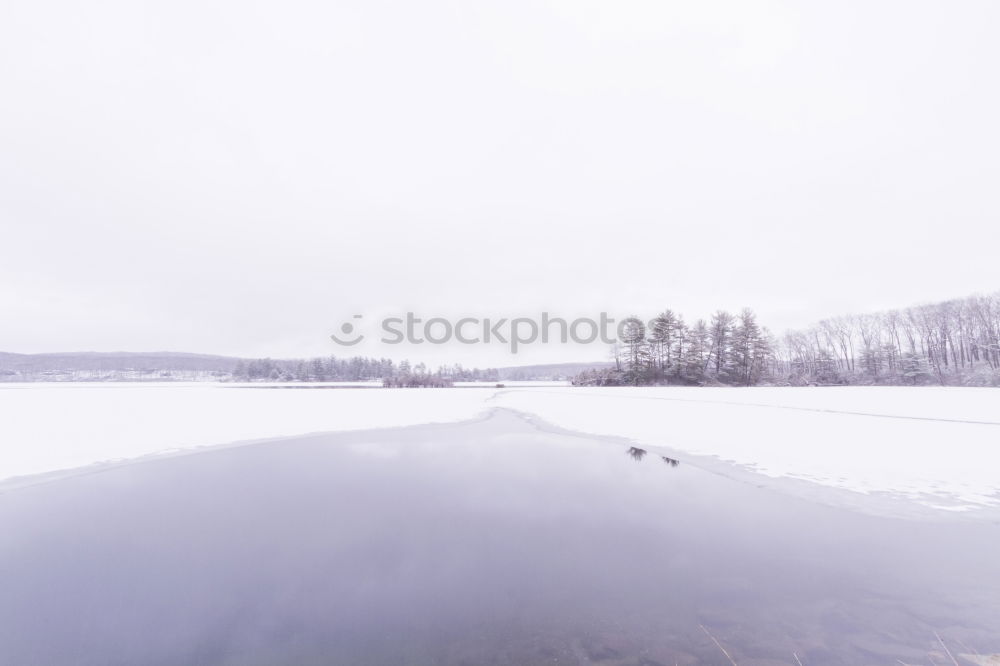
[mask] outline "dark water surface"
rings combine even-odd
[[[307,437],[138,463],[0,494],[0,665],[188,665],[597,664],[609,666],[672,664],[952,664],[937,635],[963,664],[960,654],[1000,652],[1000,531],[995,524],[908,521],[876,517],[808,502],[600,439],[542,431],[509,412],[499,411],[483,422]]]

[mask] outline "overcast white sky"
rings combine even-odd
[[[293,356],[341,352],[326,338],[344,319],[361,312],[370,318],[412,309],[426,315],[528,316],[545,309],[568,317],[607,311],[651,315],[669,306],[691,318],[748,305],[776,332],[831,316],[1000,289],[997,257],[1000,168],[1000,39],[1000,3],[984,2],[513,2],[211,2],[37,1],[5,4],[0,33],[0,350],[22,352],[78,350],[171,350],[250,355]],[[583,350],[533,349],[512,359],[498,348],[450,350],[460,360],[492,365],[606,357],[602,345]],[[361,353],[420,357],[425,351],[365,346]]]

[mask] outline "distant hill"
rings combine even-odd
[[[231,372],[241,359],[224,356],[176,352],[83,352],[24,354],[0,352],[0,371],[35,372],[66,371],[104,371],[149,370],[212,372]]]

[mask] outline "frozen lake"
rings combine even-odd
[[[555,431],[505,408],[480,419],[450,424],[300,437],[109,467],[0,494],[0,576],[0,663],[22,666],[168,664],[480,665],[591,664],[606,666],[729,664],[723,650],[740,666],[951,663],[941,643],[955,654],[1000,652],[1000,565],[997,524],[958,520],[902,520],[818,504],[611,439]],[[395,392],[419,400],[435,391]]]
[[[97,463],[293,435],[465,421],[499,408],[512,409],[568,430],[623,438],[716,471],[809,495],[823,492],[825,499],[890,513],[931,512],[995,519],[1000,503],[1000,389],[835,387],[831,388],[579,388],[545,385],[417,390],[352,389],[308,390],[310,385],[248,386],[216,384],[0,384],[0,488],[38,481],[39,474],[78,469]]]

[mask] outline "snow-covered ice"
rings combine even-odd
[[[294,384],[266,385],[212,384],[59,383],[0,384],[0,479],[43,473],[187,448],[317,432],[369,429],[466,420],[480,414],[486,394],[479,390],[392,390],[377,388],[332,388],[325,390]]]
[[[648,447],[661,447],[690,456],[711,457],[772,478],[789,477],[843,490],[908,497],[925,505],[957,510],[1000,505],[1000,389],[835,387],[827,388],[582,388],[551,386],[517,387],[506,381],[506,387],[411,390],[353,389],[310,390],[297,385],[274,387],[209,384],[0,384],[0,480],[187,448],[316,432],[369,429],[467,420],[498,406],[514,409],[566,429],[630,439]]]
[[[957,510],[1000,505],[1000,390],[979,388],[923,387],[689,388],[676,387],[594,389],[547,389],[543,392],[502,392],[493,403],[536,415],[546,421],[568,429],[627,438],[648,446],[668,447],[675,451],[717,458],[770,477],[789,477],[861,493],[890,493],[911,498],[927,506]]]

